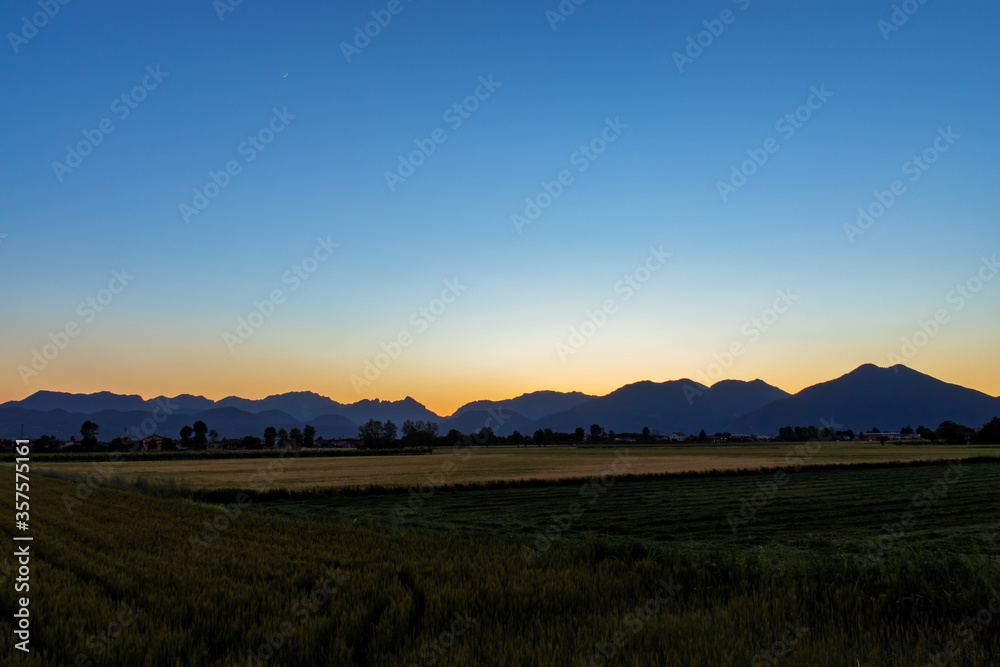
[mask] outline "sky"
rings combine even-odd
[[[1000,394],[1000,301],[996,114],[1000,97],[999,6],[990,1],[699,2],[335,2],[18,2],[0,8],[0,119],[0,315],[0,401],[21,399],[39,390],[257,398],[289,391],[314,391],[342,402],[412,397],[445,416],[472,399],[501,399],[543,389],[604,394],[632,381],[761,379],[792,392],[867,364],[899,364],[994,395]]]

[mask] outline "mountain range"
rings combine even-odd
[[[935,427],[947,419],[978,427],[1000,414],[1000,397],[947,383],[899,364],[886,369],[867,363],[845,375],[791,394],[760,380],[723,380],[709,387],[687,379],[660,382],[644,381],[629,384],[601,397],[575,392],[538,391],[502,401],[479,400],[465,404],[450,416],[437,415],[410,397],[397,401],[365,400],[346,405],[309,391],[273,395],[260,400],[232,396],[216,401],[188,394],[150,399],[107,392],[85,394],[39,391],[22,400],[0,404],[0,438],[20,437],[22,425],[25,437],[35,438],[47,433],[63,439],[79,433],[81,423],[88,419],[99,424],[102,440],[131,431],[175,437],[183,426],[201,420],[224,437],[261,436],[266,426],[289,429],[312,424],[321,437],[356,437],[359,425],[371,419],[402,424],[406,419],[438,422],[441,434],[453,429],[469,434],[489,424],[499,436],[518,430],[527,436],[540,427],[565,432],[596,423],[615,432],[637,432],[646,427],[661,434],[729,431],[744,434],[772,434],[784,426],[835,425],[840,429],[897,431],[905,425]]]

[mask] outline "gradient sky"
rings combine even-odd
[[[442,415],[475,398],[500,399],[540,389],[605,393],[634,380],[761,378],[791,392],[866,364],[891,365],[890,353],[917,371],[1000,395],[1000,280],[987,262],[1000,251],[997,110],[1000,105],[1000,8],[994,1],[927,2],[890,33],[891,2],[586,2],[552,28],[559,2],[399,2],[400,12],[348,62],[341,47],[390,2],[179,2],[68,3],[34,32],[23,23],[41,10],[37,2],[8,2],[0,10],[3,159],[0,163],[1,401],[22,398],[38,390],[256,397],[308,389],[344,402],[412,396]],[[188,223],[179,208],[232,160],[241,171]],[[573,179],[535,221],[518,231],[511,219],[566,169]],[[844,229],[898,178],[906,190],[852,243]],[[437,130],[447,139],[392,191],[384,175]],[[724,202],[717,184],[771,139],[778,149]],[[284,301],[239,345],[224,338],[276,289]],[[113,128],[70,173],[53,166],[106,119]],[[276,109],[296,116],[250,162],[245,140],[269,125]],[[364,386],[351,379],[402,333],[411,342]],[[777,123],[823,86],[831,94],[792,135]],[[447,110],[475,93],[481,77],[499,84],[456,129]],[[615,307],[604,323],[568,355],[572,330],[610,299]],[[600,136],[608,118],[628,126],[592,161],[573,153]],[[914,181],[911,161],[951,129],[948,149]],[[679,71],[674,55],[721,26],[723,30]],[[123,101],[144,79],[151,88],[123,119]],[[658,271],[643,273],[651,247],[672,255]],[[310,264],[320,238],[339,245],[325,261]],[[450,305],[435,304],[448,280],[464,287]],[[101,292],[122,269],[133,278],[115,295]],[[304,263],[316,270],[297,286],[289,271]],[[627,300],[626,274],[649,279]],[[780,290],[792,294],[791,305],[769,314]],[[112,296],[99,314],[85,302]],[[743,353],[729,360],[722,354],[736,342]],[[157,84],[146,68],[167,73]],[[439,310],[432,323],[419,308]]]

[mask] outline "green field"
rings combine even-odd
[[[480,483],[497,480],[556,479],[585,477],[601,474],[615,459],[617,450],[630,452],[630,474],[641,474],[787,466],[788,460],[805,465],[840,463],[924,460],[977,456],[1000,456],[1000,446],[897,445],[872,443],[770,443],[758,445],[698,446],[591,448],[555,447],[437,449],[430,455],[301,459],[291,454],[280,459],[280,464],[268,459],[174,460],[122,461],[101,465],[90,462],[52,463],[50,458],[36,463],[36,471],[55,471],[66,475],[84,477],[96,471],[131,479],[140,477],[153,481],[175,478],[196,489],[243,488],[311,489],[325,487],[416,486],[443,475],[448,484]]]
[[[1000,461],[802,468],[798,470],[637,476],[610,449],[575,452],[598,478],[457,486],[432,485],[426,478],[407,489],[407,473],[394,472],[385,488],[236,494],[139,483],[142,492],[89,486],[32,473],[31,654],[13,650],[14,564],[10,555],[0,557],[1,654],[5,664],[46,665],[624,665],[995,665],[1000,663]],[[494,479],[509,477],[507,452],[482,451],[467,459],[495,461]],[[553,464],[570,462],[571,450],[538,453],[532,461]],[[0,514],[0,532],[14,535],[13,512]],[[12,469],[4,465],[0,478],[12,489]],[[848,454],[829,448],[825,465]],[[893,446],[865,449],[872,457]],[[296,461],[310,467],[329,461]],[[191,497],[227,503],[192,502]]]

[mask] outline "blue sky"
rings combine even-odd
[[[997,252],[998,50],[992,30],[1000,14],[995,2],[926,2],[891,33],[892,3],[607,3],[590,0],[552,27],[559,3],[429,3],[401,0],[387,25],[347,62],[342,47],[391,3],[243,3],[223,12],[211,2],[67,4],[25,40],[22,21],[42,10],[37,2],[7,3],[0,14],[5,40],[0,85],[5,92],[0,220],[4,325],[0,399],[18,399],[39,389],[256,396],[307,388],[343,401],[411,396],[444,413],[469,400],[548,388],[603,393],[629,381],[695,377],[742,336],[742,324],[766,311],[783,288],[800,297],[722,375],[797,389],[872,361],[881,365],[941,307],[949,320],[906,361],[914,368],[997,395],[1000,281],[988,282],[959,312],[946,296]],[[136,278],[39,371],[25,374],[33,358],[123,266]],[[511,219],[565,169],[574,179],[537,219],[518,232]],[[874,224],[850,242],[844,228],[897,179],[907,188]],[[392,191],[384,176],[439,127],[447,139]],[[672,256],[627,303],[614,285],[644,262],[652,246]],[[288,297],[261,326],[234,347],[224,339],[275,288]],[[724,202],[717,185],[771,138],[780,147]],[[179,209],[233,160],[241,171],[188,223]],[[56,175],[53,165],[106,119],[115,127],[72,172]],[[571,355],[558,348],[606,299],[617,300],[616,312]],[[601,134],[608,118],[628,127],[581,173],[571,156]],[[282,277],[314,252],[319,237],[340,245],[295,291]],[[388,342],[408,332],[414,340],[365,386],[353,381]],[[468,287],[424,330],[410,316],[439,296],[447,279]],[[902,169],[949,128],[958,137],[915,182]],[[270,123],[276,109],[294,116],[250,162],[239,146]],[[814,86],[833,93],[788,137],[775,124],[807,102]],[[500,84],[454,129],[445,111],[475,93],[481,76]],[[114,101],[149,79],[146,68],[166,73],[125,118]],[[673,54],[722,26],[698,55],[679,71]]]

